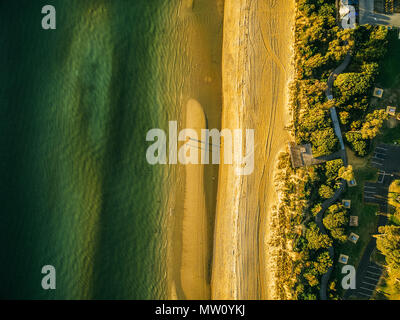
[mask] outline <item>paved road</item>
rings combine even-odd
[[[374,12],[374,0],[359,0],[359,19],[360,25],[370,24],[371,25],[380,25],[387,26],[400,27],[400,13],[388,14],[383,14]]]

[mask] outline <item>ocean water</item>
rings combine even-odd
[[[175,169],[167,166],[150,166],[146,161],[146,132],[152,128],[167,128],[168,119],[180,119],[180,88],[184,87],[183,71],[188,68],[187,59],[178,48],[186,41],[179,36],[185,24],[178,24],[179,1],[161,0],[57,0],[1,0],[0,5],[0,216],[0,298],[33,299],[149,299],[166,298],[166,232],[168,188],[175,178]],[[41,7],[47,4],[53,4],[57,11],[57,30],[41,30]],[[41,270],[44,265],[53,265],[57,272],[57,289],[45,291],[41,287]]]

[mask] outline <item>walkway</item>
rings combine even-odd
[[[345,190],[347,182],[345,180],[341,180],[341,184],[339,189],[337,190],[332,198],[327,200],[322,204],[322,208],[320,212],[316,216],[315,221],[320,230],[321,234],[328,234],[323,224],[323,217],[326,210],[332,205],[339,200],[340,197]],[[321,277],[320,294],[320,300],[327,300],[327,287],[329,279],[333,269],[333,266],[328,269],[328,271]],[[329,254],[332,260],[334,259],[334,250],[333,246],[328,248]]]
[[[347,182],[342,179],[340,187],[332,198],[327,200],[322,204],[322,208],[320,212],[316,215],[315,221],[320,230],[321,234],[328,234],[323,224],[323,217],[326,210],[332,205],[339,200],[346,188]],[[349,64],[351,60],[351,55],[352,54],[348,53],[343,61],[331,74],[328,79],[327,84],[327,88],[325,93],[328,100],[333,100],[332,90],[333,84],[336,77],[346,69]],[[330,109],[331,115],[335,130],[335,132],[340,142],[341,146],[340,158],[343,160],[344,166],[348,165],[347,155],[344,144],[342,134],[335,107]],[[328,269],[328,271],[321,277],[320,292],[320,300],[327,300],[327,288],[330,276],[333,270],[333,266]],[[334,250],[333,246],[328,248],[330,257],[334,262]]]
[[[335,107],[331,107],[333,108],[330,108],[331,117],[334,127],[335,133],[339,140],[341,148],[341,150],[345,150],[345,147],[343,139],[339,121]]]
[[[348,53],[343,61],[330,75],[327,82],[326,97],[327,95],[328,100],[332,100],[333,98],[332,93],[332,89],[335,78],[345,70],[351,61],[351,53]]]
[[[327,82],[327,88],[325,93],[328,100],[333,100],[333,94],[332,89],[334,82],[335,78],[345,70],[349,64],[351,60],[351,55],[352,54],[348,53],[343,61],[330,75]],[[330,110],[335,132],[339,140],[341,147],[342,150],[345,150],[345,148],[339,122],[337,115],[336,108],[332,107]]]

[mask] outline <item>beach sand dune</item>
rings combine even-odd
[[[274,299],[272,271],[268,268],[268,248],[266,244],[268,239],[269,214],[271,207],[277,200],[273,185],[273,173],[278,154],[285,146],[290,136],[283,128],[289,122],[287,87],[292,72],[291,63],[292,28],[294,20],[294,0],[226,0],[224,11],[224,33],[222,66],[223,92],[222,128],[234,129],[238,128],[255,129],[255,168],[253,174],[246,176],[236,176],[233,165],[220,165],[215,226],[211,290],[213,299]]]

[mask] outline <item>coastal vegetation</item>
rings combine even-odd
[[[388,215],[389,221],[388,225],[380,227],[376,236],[377,242],[378,255],[383,257],[383,261],[380,262],[386,266],[383,278],[381,280],[379,286],[379,293],[383,294],[383,298],[400,299],[400,180],[394,180],[389,188],[388,201],[390,208],[390,212]]]
[[[393,207],[395,211],[395,215],[400,215],[400,180],[396,180],[394,181],[393,181],[389,189],[389,204]]]
[[[386,28],[373,26],[358,26],[354,29],[341,30],[336,20],[337,10],[334,0],[297,0],[295,31],[295,77],[290,87],[292,123],[289,127],[297,144],[311,144],[314,157],[331,155],[339,150],[339,141],[335,133],[329,109],[335,107],[338,113],[341,127],[346,145],[351,148],[358,157],[365,157],[371,150],[372,141],[379,133],[388,115],[382,107],[375,108],[369,104],[373,86],[379,73],[379,64],[386,52],[388,32]],[[285,230],[275,242],[280,242],[282,248],[277,252],[277,261],[280,265],[279,292],[281,299],[318,299],[321,277],[334,263],[328,251],[329,247],[346,243],[349,232],[349,211],[340,203],[331,204],[324,212],[323,205],[326,200],[331,199],[343,180],[352,181],[356,173],[351,166],[345,167],[341,159],[329,161],[311,167],[293,168],[288,153],[282,153],[279,158],[278,171],[276,175],[276,185],[281,200],[274,213],[273,222],[280,230]],[[333,99],[327,99],[326,94],[327,82],[330,75],[342,62],[348,54],[352,54],[352,61],[345,71],[336,77],[333,82]],[[328,299],[339,299],[339,292],[335,281],[331,281],[328,287]],[[323,234],[314,221],[316,216],[323,211],[323,221],[328,234]]]
[[[385,270],[384,279],[380,282],[384,282],[386,291],[392,298],[395,296],[400,297],[400,225],[393,223],[392,224],[380,227],[379,230],[379,234],[376,236],[377,240],[377,248],[384,257],[384,262],[386,266]]]

